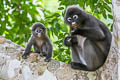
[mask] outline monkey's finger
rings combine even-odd
[[[70,43],[71,39],[71,38],[69,38],[68,40]]]

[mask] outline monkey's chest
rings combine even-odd
[[[44,40],[36,40],[36,43],[35,44],[39,47],[40,47],[44,44]]]
[[[77,39],[78,43],[76,47],[77,52],[76,50],[78,57],[77,55],[78,61],[79,62],[80,62],[84,64],[85,65],[87,65],[87,63],[85,59],[85,55],[86,55],[84,52],[85,48],[84,50],[84,46],[86,39],[87,38],[79,35],[77,35]]]
[[[78,46],[82,48],[83,49],[84,48],[84,44],[86,39],[87,38],[79,35],[77,35]]]

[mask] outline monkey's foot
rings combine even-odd
[[[91,71],[86,65],[79,63],[73,62],[69,63],[71,64],[71,68],[78,70]]]
[[[79,69],[79,66],[74,62],[69,63],[71,64],[71,68],[75,69]]]
[[[44,57],[42,53],[40,53],[40,57]]]
[[[23,54],[22,57],[23,59],[27,59],[28,55],[29,54]]]
[[[48,58],[44,59],[45,62],[47,62],[51,61],[51,58]]]

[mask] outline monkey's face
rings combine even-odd
[[[79,16],[76,14],[72,14],[74,15],[69,15],[71,16],[67,17],[67,19],[66,19],[72,30],[76,29],[79,25],[80,27],[79,22]]]
[[[32,26],[32,32],[33,36],[39,38],[45,35],[46,35],[46,30],[45,26],[41,23],[34,23]]]
[[[45,28],[38,27],[34,30],[36,31],[33,31],[33,35],[39,38],[43,36],[44,34],[45,36],[45,31],[46,33]]]
[[[86,16],[85,12],[81,10],[81,8],[75,6],[71,6],[67,8],[65,15],[65,22],[69,25],[70,25],[71,30],[76,30],[77,28],[81,28],[83,23],[86,18]]]

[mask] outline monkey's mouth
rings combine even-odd
[[[71,26],[72,24],[72,27],[76,27],[78,25],[77,22],[72,22]]]
[[[72,25],[71,32],[74,32],[80,25],[80,24],[76,22],[72,22]]]
[[[76,22],[72,22],[71,32],[73,32],[77,29],[78,25]]]

